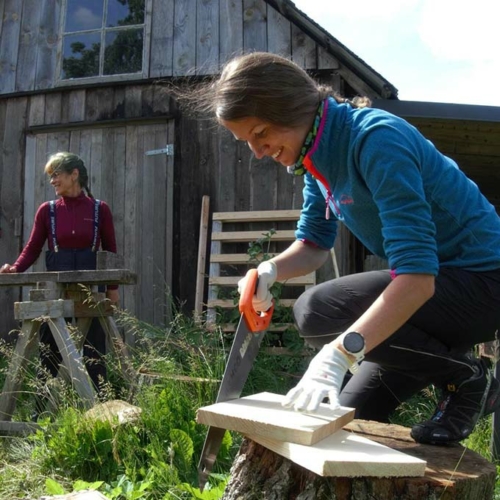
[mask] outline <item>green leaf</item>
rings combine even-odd
[[[53,479],[49,478],[47,478],[45,482],[45,484],[46,492],[51,495],[62,495],[66,493],[66,492],[62,486],[62,485]]]

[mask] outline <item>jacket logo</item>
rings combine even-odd
[[[351,196],[350,196],[346,194],[342,194],[340,197],[339,202],[342,205],[349,205],[354,203],[354,201]]]

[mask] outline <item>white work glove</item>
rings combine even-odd
[[[283,407],[292,408],[297,411],[305,411],[314,412],[326,396],[328,396],[330,407],[334,410],[340,407],[339,398],[340,389],[347,371],[353,363],[343,352],[331,344],[327,344],[321,350],[311,361],[307,370],[300,381],[297,386],[290,390],[285,397],[282,403]]]
[[[277,268],[275,263],[271,261],[264,261],[257,266],[258,278],[258,285],[252,300],[253,308],[258,312],[264,312],[269,310],[272,305],[272,300],[273,298],[270,289],[276,280],[277,276]],[[244,291],[247,281],[247,276],[238,281],[238,291],[241,296],[243,289]]]

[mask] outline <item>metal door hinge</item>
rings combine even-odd
[[[173,156],[174,154],[174,145],[172,144],[167,144],[165,148],[147,151],[145,153],[146,156],[150,156],[162,154],[166,154],[168,156]]]

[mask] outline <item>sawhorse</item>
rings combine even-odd
[[[123,376],[131,383],[135,380],[135,372],[128,349],[112,317],[113,311],[103,293],[91,291],[90,286],[101,284],[135,284],[136,276],[126,270],[100,270],[98,271],[73,271],[0,275],[0,285],[35,285],[34,289],[30,290],[30,300],[25,302],[16,302],[14,306],[15,318],[21,322],[21,330],[7,370],[6,377],[0,398],[0,432],[11,433],[23,433],[34,424],[11,421],[16,407],[17,397],[22,385],[28,361],[33,358],[37,350],[39,328],[44,321],[48,323],[62,357],[60,373],[68,379],[83,402],[84,407],[91,407],[95,400],[95,393],[82,358],[81,350],[93,318],[98,318],[106,337],[106,343],[115,353],[119,360]],[[79,333],[78,338],[73,338],[65,318],[75,318]]]

